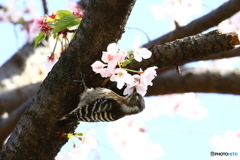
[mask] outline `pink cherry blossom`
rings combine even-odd
[[[155,66],[151,67],[150,67],[145,70],[140,76],[141,76],[141,83],[145,85],[146,86],[150,85],[151,87],[153,83],[152,84],[152,80],[157,76],[155,69],[157,69],[157,67]]]
[[[84,14],[84,11],[80,8],[82,7],[78,6],[73,9],[74,11],[73,10],[73,15],[74,15],[79,18],[83,18]]]
[[[120,49],[118,52],[121,56],[119,60],[119,62],[124,62],[126,57],[128,56],[128,55],[127,51]]]
[[[132,117],[129,116],[114,122],[110,124],[107,131],[108,135],[108,141],[112,144],[115,149],[116,152],[122,156],[122,159],[127,160],[154,160],[158,159],[164,155],[164,152],[160,145],[152,142],[151,141],[148,134],[146,129],[142,120],[136,116],[132,116]]]
[[[51,62],[52,63],[56,62],[55,61],[54,54],[53,53],[49,56],[48,57],[47,61]]]
[[[51,18],[54,19],[55,19],[57,15],[53,13],[50,15],[47,16]]]
[[[45,35],[49,34],[50,30],[52,30],[52,29],[47,23],[43,25],[41,29],[42,32],[46,34]]]
[[[50,30],[52,30],[52,29],[46,22],[46,18],[42,16],[35,18],[32,26],[30,30],[33,34],[39,34],[37,33],[42,32],[46,35],[49,34]]]
[[[171,17],[173,20],[177,21],[180,26],[186,25],[193,17],[191,16],[195,15],[199,15],[202,11],[202,0],[193,0],[195,1],[189,0],[180,0],[182,1],[176,0],[168,0],[170,1],[166,1],[166,5],[162,6],[168,9],[166,11],[167,16]]]
[[[84,146],[84,148],[88,150],[95,149],[97,144],[96,139],[92,137],[96,134],[96,130],[92,129],[87,130],[83,135],[82,138],[82,143]]]
[[[54,57],[54,54],[51,54],[49,57],[48,55],[47,62],[44,63],[47,71],[51,71],[53,66],[56,64],[56,61]]]
[[[114,73],[114,69],[112,68],[108,68],[110,67],[105,68],[103,67],[108,66],[100,61],[95,61],[91,66],[94,72],[97,73],[101,74],[102,77],[107,78],[105,77],[109,77]]]
[[[110,78],[111,81],[116,81],[117,83],[117,88],[120,89],[124,86],[125,83],[130,84],[131,84],[135,81],[134,80],[133,76],[126,72],[128,71],[125,70],[120,68],[116,68],[118,69],[115,69],[114,73]]]
[[[90,129],[86,131],[81,138],[82,142],[82,145],[79,147],[75,147],[69,150],[66,154],[62,155],[59,155],[55,157],[55,160],[77,160],[81,159],[82,160],[86,159],[87,155],[88,155],[90,150],[96,148],[96,143],[97,145],[96,139],[92,137],[96,134],[96,131],[94,129]],[[73,135],[72,137],[74,137]]]
[[[159,5],[153,5],[147,8],[152,12],[155,19],[157,20],[161,20],[165,19],[166,15],[165,14],[166,11],[164,10],[166,10],[163,6]]]
[[[115,65],[116,67],[118,61],[122,58],[122,54],[118,52],[118,47],[116,43],[113,43],[109,44],[107,48],[107,52],[104,51],[102,57],[102,61],[109,64],[107,65],[111,68],[115,68]]]
[[[127,86],[124,91],[123,94],[126,95],[130,95],[132,94],[134,90],[137,90],[135,91],[143,96],[146,94],[147,88],[147,87],[142,84],[141,81],[141,77],[137,74],[132,76],[134,77],[134,82],[131,84],[127,85]]]
[[[105,78],[108,77],[110,77],[113,73],[114,75],[114,68],[112,68],[106,67],[108,68],[103,68],[103,71],[102,69],[100,73],[101,75],[101,76]]]
[[[23,19],[24,14],[23,11],[22,11],[17,8],[16,9],[16,4],[15,6],[13,1],[8,3],[6,9],[5,7],[5,11],[3,10],[2,9],[3,13],[2,11],[2,17],[0,19],[6,22],[10,22],[17,23],[19,22],[22,17]]]
[[[133,43],[132,47],[134,58],[136,61],[141,62],[143,58],[144,59],[147,59],[151,57],[152,53],[152,52],[145,48],[140,48],[140,35],[137,35],[135,38],[134,42]]]
[[[45,22],[45,18],[42,16],[38,17],[37,16],[34,20],[33,24],[30,30],[33,34],[37,34],[42,31],[41,30],[41,29]]]
[[[95,61],[91,66],[93,71],[96,73],[100,73],[106,65],[100,61]]]
[[[64,155],[59,155],[55,157],[55,160],[77,160],[81,159],[82,160],[86,159],[87,154],[88,156],[88,151],[81,147],[79,148],[80,147],[76,147],[71,149]]]
[[[131,95],[133,93],[134,89],[135,89],[137,93],[141,94],[143,97],[146,93],[147,89],[144,85],[140,84],[137,84],[133,85],[128,85],[125,89],[123,93],[125,95]]]

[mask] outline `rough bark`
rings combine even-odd
[[[240,56],[240,47],[236,48],[232,50],[223,52],[222,53],[214,54],[204,57],[198,58],[197,60],[189,61],[192,62],[199,61],[210,60],[214,60],[227,58],[231,58],[235,57]],[[158,74],[163,73],[172,69],[176,69],[176,67],[165,67],[167,68],[162,68],[157,71]],[[189,63],[188,61],[187,63]]]
[[[212,55],[205,57],[204,57],[200,59],[197,60],[213,60],[227,58],[237,57],[240,56],[240,47],[237,48],[229,51],[228,51],[217,54]]]
[[[161,45],[155,45],[149,48],[150,51],[152,51],[153,55],[150,59],[145,60],[140,63],[136,62],[136,61],[130,64],[130,68],[137,69],[141,68],[145,69],[150,66],[158,66],[158,68],[162,68],[172,66],[176,66],[208,56],[214,54],[222,52],[229,50],[234,49],[236,45],[240,43],[238,37],[238,36],[235,32],[229,33],[221,33],[221,31],[216,30],[210,32],[206,34],[200,34],[183,38]]]
[[[193,92],[218,93],[229,94],[236,94],[240,95],[240,82],[239,84],[240,78],[240,69],[214,69],[192,68],[187,68],[189,69],[184,69],[181,74],[177,74],[176,70],[171,70],[161,74],[159,74],[157,78],[153,80],[154,87],[149,87],[147,94],[147,96],[166,94],[178,93]]]
[[[21,118],[8,141],[0,153],[1,159],[41,159],[48,160],[53,159],[61,147],[67,140],[59,135],[64,131],[67,132],[73,131],[74,126],[69,126],[65,128],[59,128],[57,123],[60,117],[76,107],[79,100],[79,94],[83,91],[83,87],[73,81],[76,79],[80,79],[80,71],[85,75],[86,84],[90,87],[100,83],[101,78],[90,71],[90,64],[101,57],[101,51],[106,49],[107,45],[120,39],[129,15],[135,2],[136,1],[124,0],[109,0],[101,1],[93,0],[90,1],[86,10],[85,15],[75,37],[71,43],[68,49],[64,52],[59,60],[42,84],[40,89],[35,97]]]

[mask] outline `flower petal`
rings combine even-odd
[[[138,50],[139,53],[142,58],[147,59],[151,57],[152,53],[152,52],[145,48],[142,48]]]
[[[133,55],[134,55],[134,59],[139,62],[143,61],[142,60],[142,58],[138,52],[134,52]]]
[[[107,52],[115,54],[118,50],[118,47],[116,43],[110,43],[107,48]]]

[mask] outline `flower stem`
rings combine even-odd
[[[140,73],[140,71],[133,70],[125,68],[123,68],[124,70],[136,73]]]
[[[54,54],[56,47],[58,39],[57,41],[57,38],[53,49],[52,54]]]

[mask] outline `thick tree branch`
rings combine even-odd
[[[5,63],[0,67],[0,115],[4,112],[8,112],[9,113],[18,107],[30,97],[34,95],[38,89],[40,85],[34,85],[35,83],[44,81],[42,80],[47,76],[47,71],[44,65],[39,64],[47,61],[47,57],[50,53],[50,49],[46,47],[40,46],[33,51],[33,44],[26,44],[14,55]]]
[[[79,102],[79,94],[83,91],[83,87],[72,80],[79,79],[82,71],[88,86],[92,86],[95,84],[100,84],[101,78],[93,73],[90,66],[95,60],[100,59],[102,50],[105,50],[108,44],[119,40],[122,34],[129,15],[135,2],[130,0],[107,0],[103,1],[91,0],[88,5],[81,24],[73,40],[67,50],[63,52],[59,60],[42,84],[36,96],[33,100],[30,106],[26,111],[18,123],[17,127],[15,128],[6,145],[5,145],[0,153],[0,157],[3,159],[37,159],[52,160],[60,149],[60,147],[68,140],[60,136],[62,132],[72,132],[75,127],[73,126],[68,126],[65,128],[59,128],[58,123],[59,118],[76,107]]]
[[[150,66],[158,66],[158,68],[170,67],[176,66],[208,56],[214,54],[234,49],[234,46],[240,43],[239,39],[237,34],[233,32],[229,33],[222,33],[217,30],[210,32],[206,34],[201,34],[180,39],[161,45],[155,45],[149,48],[150,51],[152,51],[153,55],[150,59],[144,60],[145,61],[140,63],[136,62],[130,64],[130,68],[138,69],[140,68],[145,69]]]
[[[20,105],[18,104],[24,103],[27,99],[35,94],[36,94],[37,90],[38,90],[41,83],[39,82],[37,83],[31,84],[31,83],[27,85],[21,86],[12,90],[6,91],[2,93],[1,92],[0,99],[1,104],[0,107],[1,113],[6,112],[10,113],[11,112],[16,108]],[[11,102],[12,101],[14,102]]]
[[[21,105],[19,107],[9,114],[9,115],[6,119],[0,120],[0,145],[3,144],[3,143],[9,134],[12,132],[20,118],[25,110],[29,105],[31,100],[32,100],[33,97],[31,97]],[[2,147],[3,146],[0,146],[0,150]]]
[[[197,60],[213,60],[217,59],[230,58],[240,56],[240,47],[237,48],[229,51],[228,51],[217,54],[209,55],[211,56],[204,57],[200,59]]]
[[[209,56],[199,58],[199,59],[193,61],[189,61],[192,62],[196,61],[209,60],[213,60],[226,58],[230,58],[240,56],[240,47],[237,48],[229,51],[228,51],[217,54],[213,54]],[[162,73],[175,68],[176,67],[165,67],[167,68],[162,68],[158,70],[158,74]],[[187,63],[189,63],[188,61]]]
[[[144,45],[144,47],[149,47],[153,45],[161,44],[185,37],[197,34],[210,28],[216,26],[221,22],[226,19],[230,17],[239,11],[240,11],[240,1],[238,0],[229,0],[216,9],[212,11],[206,15],[193,21],[185,26],[176,28],[175,30],[164,35]]]
[[[174,70],[170,70],[161,74],[160,74],[154,79],[153,83],[153,87],[149,87],[147,94],[147,96],[166,94],[178,93],[193,92],[218,93],[229,94],[236,94],[240,95],[240,82],[239,84],[240,78],[240,69],[207,69],[197,68],[193,68],[191,69],[184,69],[181,74],[179,74]]]

